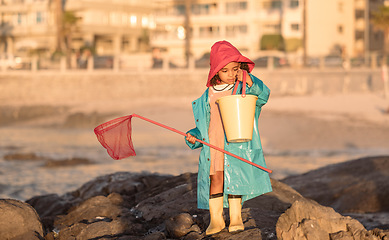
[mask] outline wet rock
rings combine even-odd
[[[2,239],[24,239],[39,240],[43,238],[44,234],[41,222],[38,215],[34,209],[28,204],[21,201],[16,200],[12,199],[0,199],[0,231]]]
[[[140,202],[135,208],[137,211],[142,212],[142,216],[146,221],[150,221],[154,219],[169,218],[174,216],[183,212],[197,212],[197,199],[196,190],[194,187],[195,184],[192,182],[190,183],[184,184],[160,193],[155,196],[146,199]]]
[[[356,239],[366,239],[361,236],[367,236],[368,232],[360,222],[350,217],[345,217],[335,212],[332,208],[323,206],[314,201],[306,199],[295,201],[287,211],[280,216],[276,224],[277,238],[282,239],[331,239],[340,239],[339,236],[352,236]]]
[[[75,203],[65,197],[61,197],[56,194],[51,194],[47,195],[34,197],[26,201],[28,204],[32,205],[39,215],[42,223],[46,232],[51,232],[54,227],[54,220],[57,216],[66,214],[67,210],[75,204]]]
[[[32,153],[12,153],[10,154],[6,154],[3,158],[4,160],[11,161],[46,161],[43,165],[43,167],[53,168],[54,167],[62,167],[71,166],[82,165],[93,164],[94,162],[88,159],[75,157],[67,159],[51,159],[47,157],[36,155],[38,154]]]
[[[73,128],[94,127],[107,120],[104,119],[111,115],[106,115],[100,114],[96,112],[88,113],[77,112],[69,115],[63,124],[64,127]]]
[[[288,177],[281,181],[295,189],[305,197],[313,199],[322,205],[329,206],[342,213],[356,213],[389,212],[389,156],[383,156],[381,157],[369,157],[327,166],[298,176]]]
[[[157,174],[143,173],[120,172],[112,174],[106,175],[99,177],[84,184],[77,190],[69,193],[73,198],[81,200],[86,200],[92,197],[101,195],[106,196],[112,193],[118,193],[122,195],[129,196],[135,201],[136,198],[141,199],[146,198],[150,196],[149,191],[152,191],[153,187],[158,186],[163,184],[165,180],[170,180],[174,177],[170,176]],[[174,184],[167,184],[165,188],[174,187]]]
[[[0,106],[0,126],[12,124],[22,121],[24,121],[57,115],[66,112],[68,108],[63,106],[36,105],[38,106],[22,106],[18,107],[8,106]]]
[[[131,213],[130,209],[125,207],[125,201],[118,193],[113,193],[107,197],[103,196],[97,196],[89,199],[79,205],[72,208],[66,215],[58,217],[54,222],[54,226],[59,232],[58,239],[71,239],[71,237],[75,237],[77,239],[91,239],[106,236],[114,236],[128,234],[137,235],[138,232],[144,232],[142,224],[136,222],[136,217]]]
[[[74,158],[59,160],[49,160],[42,166],[45,167],[49,168],[60,167],[65,167],[81,165],[85,165],[94,164],[94,162],[88,159],[84,158],[82,158],[74,157]]]
[[[166,222],[166,230],[169,236],[173,238],[179,238],[183,237],[189,233],[193,233],[191,232],[197,233],[197,236],[200,236],[201,232],[200,228],[195,224],[191,215],[187,213],[183,213],[171,218],[169,218]]]
[[[41,161],[46,160],[46,158],[41,156],[39,156],[34,153],[10,153],[12,154],[8,154],[4,155],[3,159],[9,161],[19,160],[26,161]]]
[[[42,221],[47,231],[46,239],[99,239],[121,239],[125,240],[138,239],[182,239],[186,240],[195,239],[259,239],[276,240],[278,234],[282,234],[286,238],[298,234],[311,237],[304,239],[331,239],[347,238],[351,234],[358,236],[366,235],[366,239],[377,239],[377,234],[382,234],[378,239],[384,239],[388,236],[385,231],[381,232],[375,230],[376,235],[371,231],[367,231],[362,224],[354,219],[340,215],[331,208],[322,206],[311,200],[306,199],[294,189],[282,182],[272,179],[273,192],[268,193],[248,201],[243,205],[242,214],[245,230],[240,232],[229,233],[227,228],[213,236],[205,236],[205,230],[209,223],[209,211],[197,208],[197,173],[188,173],[177,176],[162,176],[157,174],[120,172],[97,178],[85,184],[77,190],[61,196],[55,195],[48,195],[31,199],[28,202],[35,206],[45,221]],[[229,224],[229,216],[228,209],[223,209],[227,227]],[[45,209],[45,205],[52,206]]]

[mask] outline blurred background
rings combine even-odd
[[[153,0],[146,1],[137,0],[0,0],[0,64],[3,71],[9,70],[28,69],[34,71],[49,69],[71,70],[76,69],[112,69],[116,71],[129,69],[134,70],[154,68],[208,68],[210,46],[216,41],[226,39],[236,46],[242,53],[255,61],[258,67],[269,68],[358,68],[362,67],[375,68],[388,63],[385,49],[388,49],[389,0],[334,0],[326,1],[304,0]]]

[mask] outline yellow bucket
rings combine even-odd
[[[224,128],[228,142],[232,142],[234,143],[251,141],[253,132],[255,112],[255,108],[258,97],[253,95],[245,95],[244,97],[241,95],[230,95],[219,98],[216,102],[218,104]]]

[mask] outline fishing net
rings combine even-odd
[[[104,148],[106,148],[108,153],[113,159],[118,160],[131,156],[136,156],[131,137],[131,123],[132,115],[126,116],[117,118],[97,126],[94,130],[98,140]]]
[[[136,114],[131,115],[117,118],[110,121],[102,124],[96,127],[94,131],[99,141],[104,148],[106,148],[108,153],[113,159],[118,160],[131,156],[136,156],[135,150],[132,143],[131,134],[131,121],[132,117],[136,117],[172,131],[184,136],[186,136],[185,133],[147,118],[140,116]],[[267,172],[271,173],[272,171],[259,165],[249,161],[241,157],[226,151],[201,140],[197,139],[195,140],[199,142],[238,159],[261,169]]]

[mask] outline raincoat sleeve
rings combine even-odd
[[[270,93],[270,89],[259,79],[253,75],[251,74],[249,74],[253,82],[252,86],[247,88],[246,93],[247,94],[258,96],[258,99],[256,105],[259,107],[261,107],[266,104],[269,98]]]
[[[195,128],[190,130],[186,133],[190,133],[190,134],[198,139],[202,139],[201,134],[197,127]],[[193,144],[189,142],[185,139],[186,143],[191,149],[195,149],[199,148],[203,146],[203,144],[197,141]]]

